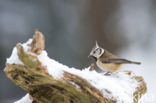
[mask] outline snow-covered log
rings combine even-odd
[[[70,68],[57,62],[54,60],[49,58],[46,51],[44,49],[44,37],[42,33],[37,30],[36,29],[33,39],[29,39],[26,43],[22,44],[17,44],[14,48],[10,58],[7,59],[5,70],[6,75],[17,85],[27,91],[30,94],[28,94],[20,100],[15,103],[138,103],[139,99],[146,93],[147,89],[144,80],[141,76],[136,76],[133,72],[129,71],[116,72],[109,76],[101,73],[97,73],[96,71],[89,67],[82,70],[79,70],[74,68]]]

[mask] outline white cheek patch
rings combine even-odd
[[[102,49],[102,53],[101,53],[102,55],[105,51],[106,50]]]
[[[101,50],[101,55],[100,53],[99,57],[106,51],[104,49],[100,48]]]

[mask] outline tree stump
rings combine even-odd
[[[26,44],[25,46],[21,44],[17,44],[15,48],[16,49],[10,58],[17,58],[13,61],[12,59],[8,59],[6,63],[5,72],[8,78],[12,80],[16,85],[22,88],[28,92],[32,101],[32,103],[128,103],[124,101],[119,101],[119,99],[113,95],[112,90],[108,90],[107,88],[103,88],[104,92],[100,89],[98,88],[90,82],[84,77],[75,73],[70,72],[70,70],[65,70],[62,66],[62,71],[63,71],[62,75],[59,79],[53,75],[51,75],[47,68],[49,67],[44,65],[40,58],[39,60],[39,56],[41,56],[44,49],[44,35],[40,32],[37,29],[34,34],[33,39],[30,43]],[[146,93],[147,89],[146,85],[142,76],[136,76],[133,72],[129,71],[124,71],[123,74],[128,77],[133,81],[137,82],[137,87],[136,85],[135,91],[132,91],[132,100],[134,103],[138,103],[138,102],[142,95]],[[119,77],[121,72],[117,72],[119,73],[116,73],[116,77],[108,76],[107,77],[97,73],[95,73],[101,77],[99,78],[112,78],[120,81],[121,78]],[[96,72],[93,67],[93,64],[90,69],[90,71],[88,68],[88,72]],[[57,70],[54,65],[53,67],[49,69],[52,69],[57,71]],[[20,61],[22,63],[14,62],[16,61]],[[108,94],[112,97],[109,97],[105,94]],[[123,85],[119,85],[121,89]],[[78,70],[76,70],[80,72],[82,71]],[[57,65],[61,65],[63,64],[59,64]],[[106,81],[101,82],[102,83]]]

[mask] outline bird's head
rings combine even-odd
[[[97,42],[96,43],[96,44],[92,50],[91,51],[89,56],[87,57],[92,57],[97,60],[104,52],[104,49],[99,46]]]

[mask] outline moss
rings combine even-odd
[[[24,64],[26,66],[32,68],[36,68],[41,66],[41,64],[37,57],[30,54],[28,54],[25,52],[23,47],[21,46],[23,45],[17,44],[16,47],[17,47],[18,55],[20,59]]]

